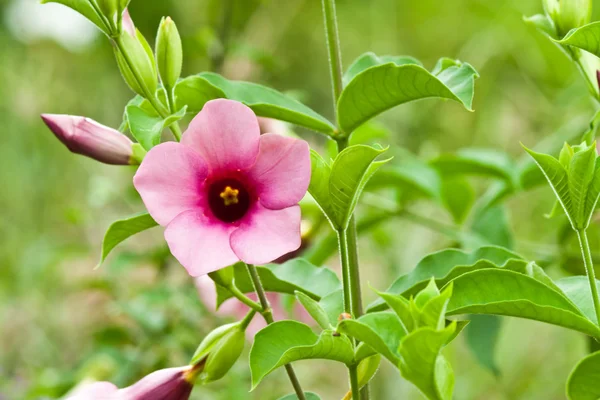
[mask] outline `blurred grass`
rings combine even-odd
[[[115,68],[110,44],[99,35],[88,46],[73,53],[49,38],[24,41],[11,29],[15,4],[29,0],[0,1],[0,120],[2,124],[0,156],[0,399],[57,398],[76,382],[88,375],[126,385],[156,368],[185,364],[202,336],[219,322],[204,309],[183,269],[165,254],[159,230],[143,234],[121,247],[106,266],[95,271],[102,234],[111,221],[143,209],[130,183],[133,170],[106,166],[69,153],[42,124],[38,115],[43,112],[85,115],[117,128],[123,107],[131,96]],[[493,147],[521,157],[520,142],[532,145],[567,123],[581,130],[594,112],[583,81],[559,50],[522,22],[522,16],[541,12],[540,1],[440,0],[338,0],[338,13],[345,66],[366,50],[382,54],[410,54],[430,67],[443,55],[472,63],[482,75],[476,87],[475,113],[467,113],[454,104],[426,101],[401,107],[378,118],[393,132],[392,143],[425,157],[466,147]],[[322,114],[332,117],[331,95],[319,0],[140,1],[133,0],[130,13],[144,34],[151,39],[161,16],[172,15],[184,38],[186,75],[215,68],[229,77],[251,80],[293,93]],[[582,336],[534,322],[511,320],[502,328],[498,358],[502,374],[498,379],[478,365],[461,340],[447,350],[457,376],[456,399],[562,399],[567,373],[586,350]],[[451,244],[450,240],[410,222],[394,219],[360,241],[364,280],[382,289],[401,272],[409,270],[425,253]],[[508,201],[517,248],[529,256],[545,258],[555,253],[558,224],[542,217],[552,204],[548,189],[541,188]],[[248,366],[241,360],[224,380],[195,390],[195,399],[272,399],[291,390],[280,370],[250,395]],[[324,399],[340,398],[346,390],[345,370],[330,363],[306,362],[297,365],[305,388],[321,393]],[[420,399],[419,395],[387,364],[377,376],[373,391],[376,399]],[[423,214],[447,218],[444,213],[425,203],[415,208]],[[319,144],[319,138],[306,131],[304,137]],[[552,274],[561,274],[553,264],[547,266]],[[480,193],[490,182],[478,181]]]

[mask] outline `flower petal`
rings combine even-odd
[[[269,210],[257,202],[237,229],[233,232],[230,239],[231,247],[240,260],[250,264],[264,264],[272,261],[283,255],[299,248],[301,243],[300,229],[301,215],[299,206],[294,206],[279,210]]]
[[[113,384],[109,382],[93,382],[95,383],[86,384],[79,388],[78,388],[72,393],[68,395],[67,400],[100,400],[117,399],[117,394],[118,388]]]
[[[150,400],[154,399],[167,400],[179,400],[188,399],[192,389],[192,384],[185,380],[184,374],[190,369],[190,366],[183,367],[169,368],[156,371],[146,376],[131,386],[120,390],[119,395],[119,399],[136,400]]]
[[[260,136],[259,154],[255,163],[248,173],[253,181],[261,203],[265,208],[276,209],[281,209],[297,204],[306,193],[310,181],[311,171],[310,153],[308,144],[304,141],[271,133]]]
[[[191,122],[188,129],[183,135],[181,143],[199,152],[208,163],[211,172],[216,173],[248,169],[253,165],[258,153],[260,131],[257,118],[252,110],[240,102],[224,99],[216,99],[206,103],[201,111]]]
[[[183,212],[199,208],[202,200],[202,186],[206,178],[208,170],[206,163],[199,154],[183,145],[173,142],[167,142],[152,148],[145,157],[134,178],[133,182],[135,187],[140,194],[151,216],[161,225],[166,226],[178,215]]]
[[[173,255],[186,269],[191,276],[200,276],[230,265],[240,260],[230,247],[230,236],[235,226],[218,222],[205,216],[201,211],[187,211],[177,216],[167,227],[165,231],[165,238]]]

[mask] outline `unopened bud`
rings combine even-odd
[[[183,58],[182,44],[180,36],[176,26],[170,17],[166,17],[161,20],[158,31],[156,42],[156,57],[159,75],[164,86],[169,89],[174,87],[181,74]]]
[[[95,121],[88,118],[78,116],[47,114],[41,116],[44,122],[56,136],[71,152],[84,155],[104,163],[116,165],[139,164],[138,157],[134,157],[134,153],[133,148],[134,144],[129,138],[118,131],[109,127],[102,125]]]
[[[544,0],[544,7],[547,13],[553,21],[557,29],[557,32],[561,38],[572,29],[580,27],[590,22],[592,10],[592,0]]]
[[[198,378],[201,382],[205,383],[217,380],[223,377],[231,368],[240,356],[243,350],[245,342],[245,333],[240,323],[234,323],[219,327],[207,335],[198,348],[190,363],[193,365],[203,365]]]

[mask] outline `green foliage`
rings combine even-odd
[[[188,106],[188,112],[195,113],[199,112],[207,101],[219,98],[225,98],[242,102],[252,109],[256,115],[285,121],[329,135],[333,134],[335,129],[333,125],[323,117],[301,103],[273,89],[249,82],[231,81],[215,73],[204,72],[197,75],[188,77],[179,81],[175,88],[176,100],[178,107]]]
[[[557,41],[559,43],[565,45],[573,46],[591,53],[597,56],[600,56],[600,22],[594,22],[570,31],[565,37]]]
[[[597,316],[594,307],[591,290],[588,278],[584,276],[570,276],[556,281],[556,284],[561,290],[581,311],[588,319],[597,324]],[[600,283],[598,280],[597,283],[600,289]]]
[[[309,359],[324,359],[337,361],[348,365],[352,363],[354,354],[350,340],[344,336],[336,336],[333,331],[327,330],[317,336],[307,325],[294,321],[280,321],[269,325],[257,334],[250,353],[250,365],[253,389],[262,381],[264,377],[277,368],[293,361]]]
[[[598,383],[600,380],[600,352],[596,352],[585,357],[577,364],[570,374],[567,383],[567,396],[569,400],[597,400],[600,396],[600,387]]]
[[[101,265],[112,250],[119,244],[128,238],[138,233],[156,226],[158,225],[150,215],[146,213],[117,221],[111,224],[105,234],[103,238],[101,259],[98,265]]]
[[[109,33],[106,26],[101,19],[88,0],[42,0],[41,2],[42,4],[49,3],[56,3],[64,5],[76,11],[82,15],[96,25],[102,31],[107,34]]]
[[[431,73],[419,65],[415,64],[415,60],[404,57],[377,57],[371,53],[367,53],[354,62],[347,74],[347,79],[352,78],[344,89],[339,99],[337,107],[339,127],[346,133],[350,133],[365,122],[379,114],[395,106],[411,101],[434,97],[451,99],[457,101],[470,110],[472,106],[474,82],[478,75],[474,68],[468,64],[448,59],[441,59]]]
[[[363,190],[368,181],[379,168],[390,160],[374,161],[385,151],[364,145],[354,145],[343,150],[336,158],[330,167],[315,151],[311,152],[312,173],[309,191],[329,219],[335,229],[346,229]]]
[[[582,332],[594,337],[600,337],[600,329],[588,319],[566,295],[560,291],[542,271],[534,266],[527,271],[520,272],[498,269],[487,269],[470,272],[453,279],[454,293],[448,305],[447,315],[455,315],[472,313],[510,316],[531,319],[561,326]]]
[[[319,325],[323,329],[329,329],[332,327],[327,313],[319,303],[303,293],[296,290],[295,297],[299,302],[306,310],[310,315]]]
[[[126,114],[129,128],[137,141],[147,150],[149,150],[161,142],[161,134],[166,127],[178,121],[184,117],[186,113],[186,106],[174,114],[163,119],[154,112],[149,112],[140,106],[136,105],[128,105],[126,109]]]
[[[321,400],[321,397],[316,394],[317,393],[309,392],[305,392],[304,394],[306,398],[306,400]],[[294,393],[282,397],[278,400],[296,400],[298,399],[297,395]]]
[[[475,314],[469,317],[470,322],[465,331],[466,342],[472,350],[473,355],[476,357],[479,363],[490,371],[496,376],[500,376],[500,370],[496,358],[496,353],[501,325],[501,321],[497,316],[484,314],[480,315]]]
[[[302,259],[293,259],[281,264],[275,264],[264,266],[256,266],[257,270],[266,291],[273,292],[284,293],[294,295],[296,291],[302,292],[314,300],[319,300],[324,296],[341,288],[341,284],[338,278],[334,272],[327,268],[317,267]],[[242,292],[247,293],[254,292],[254,287],[244,264],[238,263],[233,266],[234,278],[234,283]],[[217,289],[217,304],[219,305],[232,296],[230,292]]]

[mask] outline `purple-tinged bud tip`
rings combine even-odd
[[[104,163],[116,165],[127,165],[132,163],[133,150],[132,149],[133,142],[119,131],[100,124],[88,118],[78,116],[47,114],[42,114],[41,117],[44,122],[56,136],[71,152],[84,155]]]
[[[136,35],[136,29],[133,21],[129,13],[128,9],[125,9],[122,16],[122,26],[123,28],[130,36],[135,37]]]

